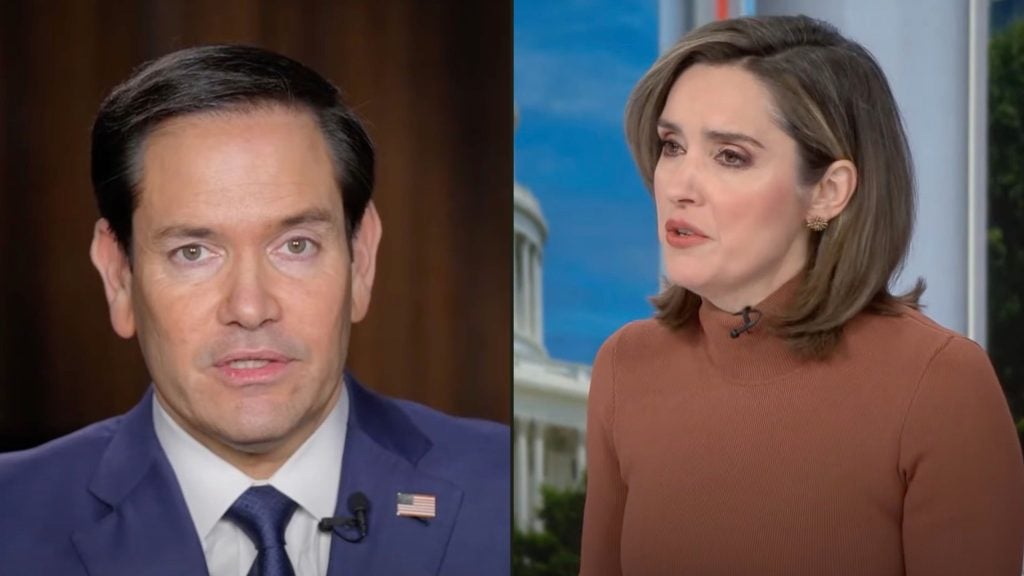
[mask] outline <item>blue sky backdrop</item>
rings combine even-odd
[[[622,118],[628,93],[657,56],[657,0],[514,0],[514,92],[520,115],[515,145],[515,178],[538,198],[549,226],[543,269],[545,343],[552,357],[590,364],[600,344],[623,323],[652,314],[646,298],[658,290],[658,248],[653,204],[632,162],[624,137]]]

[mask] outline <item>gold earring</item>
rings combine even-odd
[[[820,216],[812,216],[807,219],[805,223],[807,228],[815,232],[822,232],[827,228],[829,224],[828,220]]]

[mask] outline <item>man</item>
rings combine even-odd
[[[0,456],[0,571],[4,574],[116,575],[501,574],[509,571],[509,436],[504,425],[450,418],[420,405],[378,396],[344,374],[350,324],[362,320],[369,307],[381,221],[372,201],[373,151],[364,130],[330,83],[296,61],[255,48],[219,46],[182,50],[144,66],[104,101],[93,128],[92,178],[100,209],[90,253],[104,285],[113,329],[125,339],[137,336],[154,385],[132,411],[30,451]]]

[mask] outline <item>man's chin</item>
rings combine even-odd
[[[282,423],[273,423],[249,424],[242,426],[236,426],[229,430],[221,430],[217,437],[221,443],[238,452],[253,455],[261,455],[269,453],[286,444],[295,434],[295,426],[289,426]]]

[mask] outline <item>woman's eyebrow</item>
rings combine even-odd
[[[742,132],[730,130],[706,129],[702,131],[702,135],[705,139],[716,142],[730,142],[740,141],[748,143],[762,149],[766,148],[760,141],[753,137]],[[674,133],[682,134],[683,130],[679,125],[663,118],[659,118],[657,122],[658,127]]]
[[[702,133],[705,139],[717,142],[731,142],[740,141],[749,143],[764,150],[765,146],[759,141],[753,137],[741,132],[732,131],[710,130],[704,130]]]

